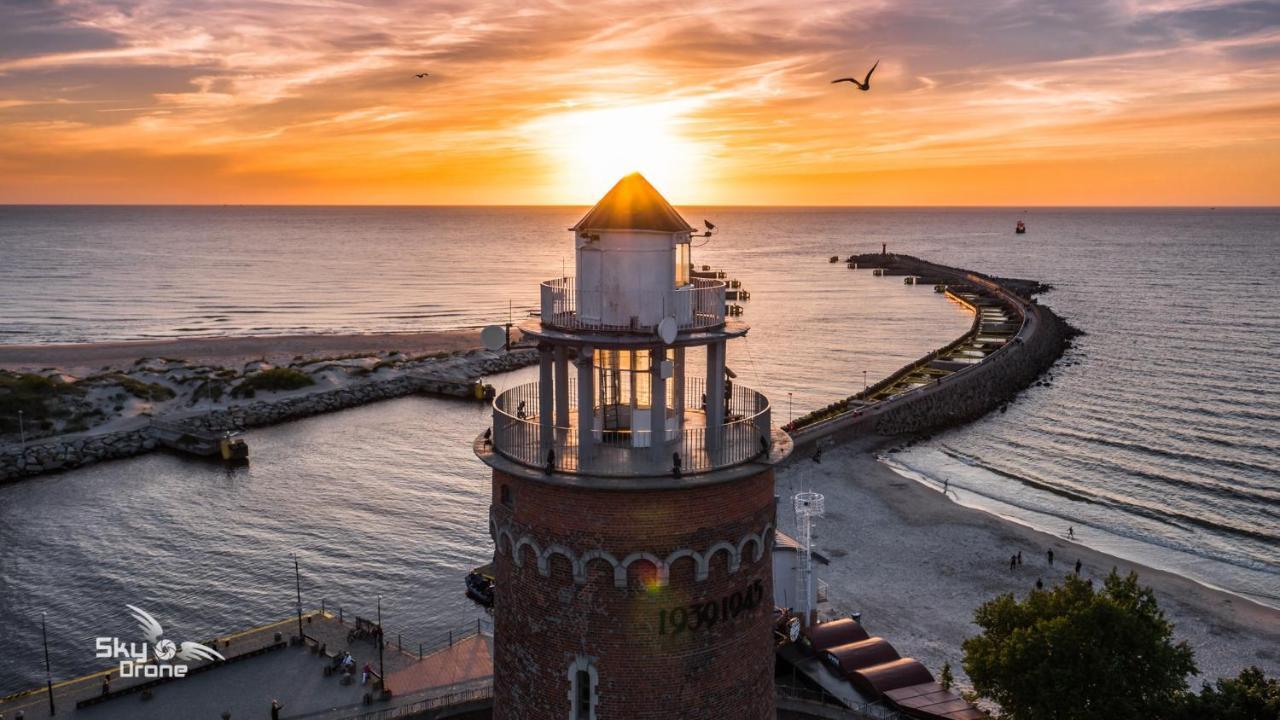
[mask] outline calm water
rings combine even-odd
[[[730,364],[745,381],[772,396],[779,422],[788,416],[788,392],[797,415],[878,378],[968,328],[969,318],[934,293],[825,262],[830,254],[889,248],[1003,275],[1034,277],[1058,286],[1044,300],[1087,332],[1047,388],[1033,388],[1007,411],[894,455],[895,463],[929,481],[948,477],[962,500],[1058,533],[1073,524],[1082,541],[1280,605],[1280,291],[1279,214],[1268,211],[1030,210],[1026,237],[1011,234],[1018,215],[1006,210],[753,210],[689,209],[690,220],[708,217],[725,229],[694,258],[729,270],[751,291],[749,340],[731,345]],[[381,592],[387,622],[416,641],[475,617],[460,591],[461,573],[488,555],[486,474],[468,446],[487,419],[479,406],[414,397],[254,432],[253,467],[233,472],[160,454],[0,487],[0,672],[0,692],[40,683],[38,612],[49,611],[56,676],[93,669],[92,635],[131,631],[122,603],[144,604],[178,632],[201,636],[281,617],[292,601],[291,551],[302,555],[306,604],[328,601],[368,614]],[[204,335],[408,330],[473,326],[506,319],[509,301],[523,317],[536,301],[536,282],[572,269],[570,226],[578,209],[256,208],[2,208],[0,225],[0,344]]]

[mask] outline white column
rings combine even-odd
[[[706,346],[707,367],[706,388],[707,401],[706,418],[706,440],[708,450],[718,450],[724,421],[725,341],[717,341]]]
[[[592,347],[582,347],[579,351],[577,362],[578,420],[578,465],[580,469],[588,468],[593,453],[594,439],[593,435],[594,411],[594,372]]]
[[[651,397],[650,418],[650,450],[656,463],[661,467],[666,463],[670,462],[667,451],[665,423],[666,413],[666,382],[661,373],[661,367],[665,357],[665,349],[660,347],[649,351],[650,357],[650,393]]]
[[[683,428],[684,420],[683,412],[686,405],[685,370],[685,351],[683,347],[675,348],[673,363],[674,367],[673,376],[673,407],[676,414],[678,428]]]
[[[567,428],[569,424],[570,413],[569,398],[568,347],[563,345],[556,345],[554,352],[555,408],[555,424],[557,428]]]
[[[540,450],[538,458],[540,464],[545,463],[550,449],[554,447],[553,408],[554,395],[553,378],[553,351],[549,345],[543,344],[538,346],[539,356],[539,402],[538,417],[540,428]]]

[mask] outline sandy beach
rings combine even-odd
[[[1115,566],[1122,573],[1136,570],[1142,583],[1154,589],[1164,613],[1176,624],[1176,637],[1190,642],[1203,677],[1235,676],[1242,668],[1256,664],[1269,675],[1280,674],[1280,612],[1190,580],[1089,549],[1087,536],[1071,542],[947,500],[941,491],[901,476],[874,458],[874,439],[825,450],[820,464],[801,457],[777,474],[777,492],[784,497],[806,489],[826,495],[826,515],[816,521],[816,550],[830,558],[830,565],[818,567],[818,576],[830,584],[830,601],[821,608],[827,617],[861,611],[869,632],[886,638],[905,656],[915,656],[936,673],[948,661],[962,684],[968,684],[961,667],[963,639],[978,633],[971,621],[977,605],[1006,591],[1022,596],[1034,588],[1037,577],[1050,586],[1072,570],[1077,559],[1083,561],[1082,575],[1100,580]],[[795,520],[788,506],[779,507],[779,526],[790,531]],[[1014,572],[1009,569],[1010,554],[1022,551],[1024,564]],[[1046,550],[1053,548],[1056,565],[1048,567]],[[966,492],[952,484],[951,493]]]
[[[363,334],[318,334],[214,337],[66,344],[0,345],[0,370],[34,370],[54,368],[76,375],[86,374],[106,368],[125,369],[141,358],[168,357],[184,359],[191,363],[228,367],[237,367],[254,360],[263,359],[272,364],[286,364],[299,355],[307,357],[331,357],[355,353],[398,351],[411,355],[458,351],[480,347],[479,330],[457,330],[428,332]]]

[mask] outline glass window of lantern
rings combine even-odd
[[[691,256],[690,243],[686,241],[676,243],[675,262],[675,287],[682,287],[690,283]]]

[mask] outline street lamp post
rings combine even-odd
[[[864,369],[862,372],[864,377],[864,391],[863,389],[864,400],[867,390],[868,386],[867,381],[867,370]]]
[[[384,636],[381,615],[381,595],[378,595],[377,602],[377,617],[378,631],[377,635],[379,655],[379,675],[381,679],[382,687],[385,693],[385,676],[383,652],[384,644]]]
[[[303,629],[302,604],[300,586],[300,574],[299,563],[296,552],[293,557],[295,564],[295,578],[297,598],[297,617],[299,636],[299,642],[305,642],[305,634]]]
[[[20,428],[20,437],[21,445],[25,448],[25,438],[24,413],[21,409],[18,412],[18,416]]]
[[[47,632],[46,613],[42,612],[42,639],[44,650],[49,708],[50,715],[56,715],[56,710],[53,695],[53,686],[51,676],[51,670],[47,637]]]
[[[788,424],[792,423],[792,398],[793,394],[792,392],[788,392]]]

